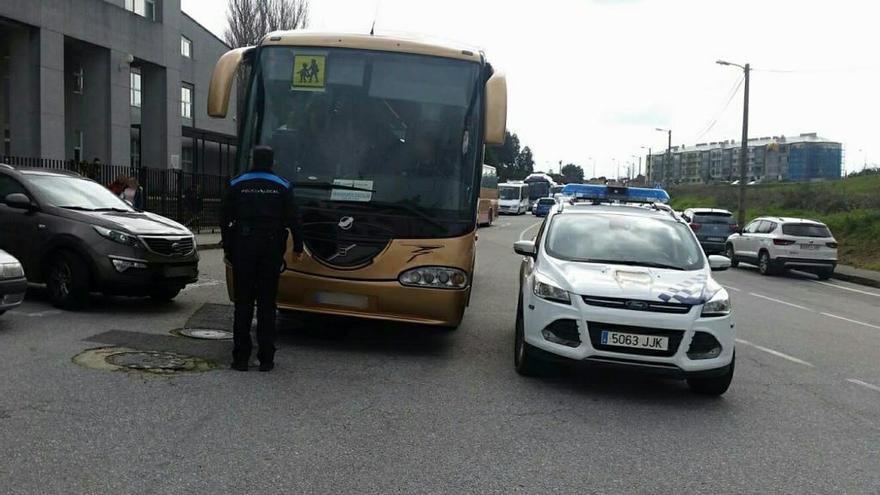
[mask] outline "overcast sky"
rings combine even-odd
[[[743,74],[738,68],[715,65],[717,58],[752,65],[749,137],[812,132],[843,143],[847,169],[860,170],[864,161],[880,163],[880,60],[877,56],[876,13],[872,2],[853,0],[818,1],[746,0],[539,0],[311,0],[311,29],[367,33],[377,10],[376,33],[417,33],[468,43],[484,49],[492,65],[507,72],[509,89],[508,128],[533,150],[538,168],[558,170],[558,160],[584,165],[587,174],[611,175],[616,174],[616,163],[639,162],[632,155],[645,155],[641,147],[665,148],[666,136],[655,127],[672,128],[673,145],[741,138],[742,87],[731,101],[730,96]],[[182,0],[183,10],[219,35],[225,26],[224,0]]]

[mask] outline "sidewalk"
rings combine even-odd
[[[839,264],[836,268],[832,278],[836,279],[873,287],[880,287],[880,272],[871,270],[867,270]]]
[[[195,235],[197,244],[198,246],[198,250],[202,250],[221,249],[221,237],[220,233],[202,233]]]

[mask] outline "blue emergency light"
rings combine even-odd
[[[665,190],[657,188],[644,188],[620,186],[591,184],[568,184],[564,186],[562,193],[567,196],[571,196],[577,200],[594,201],[615,201],[631,203],[668,203],[670,196]]]

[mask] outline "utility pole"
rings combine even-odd
[[[667,167],[671,167],[672,163],[671,144],[671,129],[656,128],[657,131],[662,132],[666,132],[668,136],[667,152],[664,161],[662,169],[661,179],[661,183],[665,182],[665,179],[668,174]]]
[[[728,62],[719,59],[716,63],[723,65],[740,67],[744,73],[744,93],[742,135],[742,140],[740,154],[740,172],[739,195],[738,207],[739,211],[738,216],[738,226],[743,227],[746,220],[746,187],[748,180],[748,122],[749,100],[750,74],[750,64],[741,65]]]

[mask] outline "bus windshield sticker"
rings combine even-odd
[[[361,180],[339,179],[334,179],[334,185],[350,187],[360,189],[365,189],[364,191],[344,189],[331,189],[331,201],[347,201],[368,202],[372,199],[373,180]]]
[[[293,76],[291,89],[301,91],[324,91],[325,87],[326,73],[326,55],[312,54],[294,55]]]

